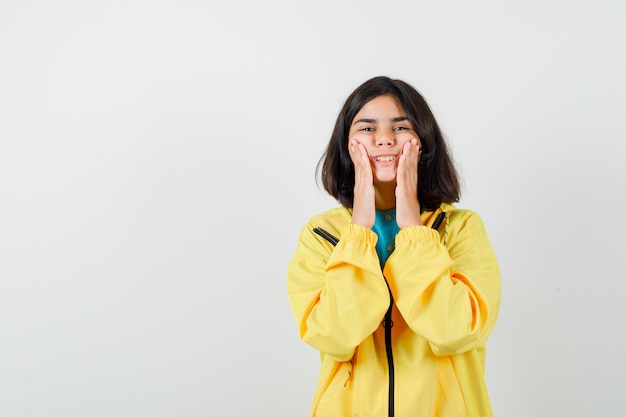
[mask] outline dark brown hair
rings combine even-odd
[[[326,150],[319,161],[316,170],[324,189],[340,203],[346,207],[353,207],[355,174],[353,164],[348,151],[349,130],[354,117],[367,102],[381,95],[391,95],[395,97],[421,140],[422,152],[418,166],[418,198],[421,209],[434,210],[443,202],[450,203],[458,202],[460,197],[460,182],[445,140],[433,114],[424,98],[415,88],[403,81],[383,76],[379,76],[366,81],[354,90],[347,99],[339,114]]]

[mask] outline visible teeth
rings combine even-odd
[[[381,162],[386,162],[394,160],[396,158],[393,156],[381,156],[376,158],[376,161]]]

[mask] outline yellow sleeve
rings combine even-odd
[[[413,331],[428,340],[435,355],[452,355],[467,351],[485,343],[496,322],[500,301],[500,273],[493,249],[481,219],[476,213],[465,210],[455,210],[449,214],[443,234],[443,243],[438,232],[425,226],[415,226],[401,230],[396,237],[396,248],[386,263],[384,272],[398,308],[406,322]]]
[[[383,277],[375,250],[377,238],[375,233],[361,226],[347,224],[341,229],[340,240],[336,247],[316,236],[312,230],[313,226],[307,225],[301,232],[297,249],[288,267],[287,276],[287,288],[289,300],[299,329],[301,339],[337,361],[350,360],[356,347],[378,327],[390,303],[389,291]]]

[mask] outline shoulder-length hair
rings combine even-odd
[[[415,88],[403,81],[383,76],[379,76],[364,82],[349,95],[339,114],[328,145],[316,168],[316,176],[320,179],[324,189],[341,204],[346,207],[353,207],[355,174],[353,163],[348,152],[349,130],[354,117],[367,102],[381,95],[390,95],[395,96],[421,141],[422,151],[418,166],[418,200],[422,210],[434,210],[443,202],[452,204],[460,200],[460,184],[458,174],[454,165],[445,140],[434,116],[425,99]]]

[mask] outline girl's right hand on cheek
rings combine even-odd
[[[354,195],[352,224],[358,224],[367,228],[371,228],[375,220],[375,192],[373,184],[373,175],[369,156],[364,145],[359,142],[355,139],[351,139],[348,145],[349,151],[354,167],[355,174]]]
[[[366,149],[364,145],[359,142],[355,139],[351,139],[349,143],[349,152],[353,163],[355,167],[355,176],[359,176],[361,174],[368,175],[372,176],[371,170],[371,166],[369,160],[369,156]]]

